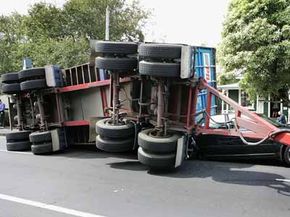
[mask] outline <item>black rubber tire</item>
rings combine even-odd
[[[150,153],[140,147],[138,149],[138,158],[139,162],[153,169],[171,169],[175,167],[175,161],[176,155],[174,154],[156,154]]]
[[[131,123],[129,123],[125,125],[112,125],[108,122],[112,119],[109,118],[104,119],[100,120],[96,123],[96,130],[97,134],[103,137],[114,138],[124,138],[133,137],[133,136],[135,133],[135,128],[133,124]]]
[[[17,131],[15,132],[7,133],[6,135],[6,139],[7,143],[12,143],[18,141],[29,141],[29,133],[30,135],[31,131]]]
[[[41,89],[45,89],[47,87],[46,82],[46,80],[44,79],[37,79],[35,80],[31,80],[25,81],[20,83],[20,87],[22,91],[36,90]]]
[[[1,76],[1,79],[2,83],[9,84],[13,83],[17,83],[19,82],[18,73],[16,72],[13,72],[11,73],[2,74]]]
[[[140,45],[139,46],[138,53],[140,57],[156,58],[163,59],[180,59],[181,57],[181,45],[177,45],[161,44],[142,44]]]
[[[42,132],[34,132],[29,135],[29,138],[30,142],[35,143],[39,143],[50,142],[52,140],[51,136],[51,132],[49,131],[46,131]]]
[[[102,69],[115,71],[122,72],[128,72],[132,71],[137,68],[137,59],[133,58],[121,58],[103,57],[97,57],[95,61],[95,64],[96,68]]]
[[[53,149],[52,147],[52,143],[45,143],[41,144],[33,144],[31,147],[31,149],[32,153],[37,155],[40,154],[47,154],[52,153]]]
[[[124,139],[112,139],[104,137],[101,137],[99,134],[96,138],[96,147],[101,150],[107,152],[115,153],[124,152],[128,152],[133,150],[134,140],[134,138]]]
[[[130,42],[121,42],[103,41],[99,41],[95,43],[95,51],[96,53],[111,54],[122,54],[126,55],[131,54],[136,54],[138,49],[138,45],[136,43]]]
[[[29,69],[23,70],[18,73],[18,76],[20,80],[25,80],[37,77],[37,78],[42,77],[40,78],[45,78],[45,68],[33,68]]]
[[[154,137],[150,136],[150,131],[151,133],[152,129],[149,129],[139,132],[138,137],[138,142],[139,146],[148,151],[151,153],[169,153],[176,152],[177,145],[177,141],[179,138],[180,137],[176,134],[172,134],[171,136],[167,137]]]
[[[7,94],[16,94],[21,92],[20,85],[19,83],[12,83],[10,84],[3,84],[2,87],[2,93]]]
[[[286,146],[288,147],[285,147],[283,154],[283,161],[287,167],[290,167],[290,146]]]
[[[28,141],[20,141],[16,142],[6,143],[7,150],[10,151],[23,151],[30,150],[31,148],[31,143]]]
[[[141,75],[145,75],[157,77],[179,77],[180,75],[180,64],[178,63],[168,63],[154,62],[140,61],[139,64],[139,72]]]

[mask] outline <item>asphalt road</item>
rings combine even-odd
[[[290,169],[279,166],[216,162],[210,161],[186,161],[180,169],[174,172],[160,173],[150,171],[138,162],[134,154],[117,155],[107,154],[95,151],[83,150],[72,150],[65,153],[43,156],[35,156],[28,152],[24,153],[13,153],[5,151],[5,138],[0,136],[0,217],[57,217],[80,216],[97,217],[101,216],[116,217],[129,217],[133,216],[148,217],[160,216],[221,217],[236,217],[240,216],[271,217],[276,216],[285,217],[290,215],[290,181]]]

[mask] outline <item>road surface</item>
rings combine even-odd
[[[134,154],[114,155],[91,150],[84,150],[76,149],[60,154],[41,156],[35,156],[29,152],[17,153],[5,151],[5,138],[0,136],[0,217],[70,217],[75,216],[84,217],[129,217],[133,216],[144,217],[166,216],[215,217],[236,217],[240,216],[271,217],[275,216],[284,217],[290,217],[290,168],[279,166],[245,164],[239,163],[187,160],[180,169],[173,172],[161,173],[149,171],[146,167],[138,163]]]

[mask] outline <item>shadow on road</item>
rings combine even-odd
[[[88,159],[93,159],[108,158],[112,158],[129,159],[133,159],[133,160],[137,159],[137,158],[136,154],[132,153],[107,153],[100,150],[98,150],[93,146],[89,146],[77,147],[78,146],[71,148],[68,150],[56,153],[50,154],[50,156],[55,157],[65,157],[69,158]]]
[[[142,164],[137,160],[133,161],[128,161],[118,162],[110,163],[106,164],[108,165],[112,168],[117,169],[129,170],[138,171],[146,171],[148,168],[144,165]]]
[[[254,171],[250,168],[254,166],[253,164],[230,163],[228,162],[200,161],[196,160],[197,161],[187,161],[179,168],[175,170],[167,171],[160,171],[148,170],[148,168],[137,161],[130,161],[116,162],[108,164],[113,168],[118,169],[130,170],[137,171],[147,171],[150,175],[167,177],[172,178],[210,178],[216,182],[239,185],[258,186],[263,186],[274,189],[280,194],[282,194],[286,196],[290,196],[290,183],[282,182],[276,180],[283,179],[287,179],[283,176],[278,174],[260,171]]]

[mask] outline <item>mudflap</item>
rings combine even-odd
[[[59,128],[49,131],[51,132],[52,142],[52,146],[53,152],[65,150],[68,146],[65,133],[65,129],[63,128]]]
[[[180,167],[183,162],[183,161],[185,158],[185,143],[186,145],[185,140],[186,142],[185,136],[182,136],[182,137],[178,139],[177,144],[176,156],[175,161],[175,168]]]

